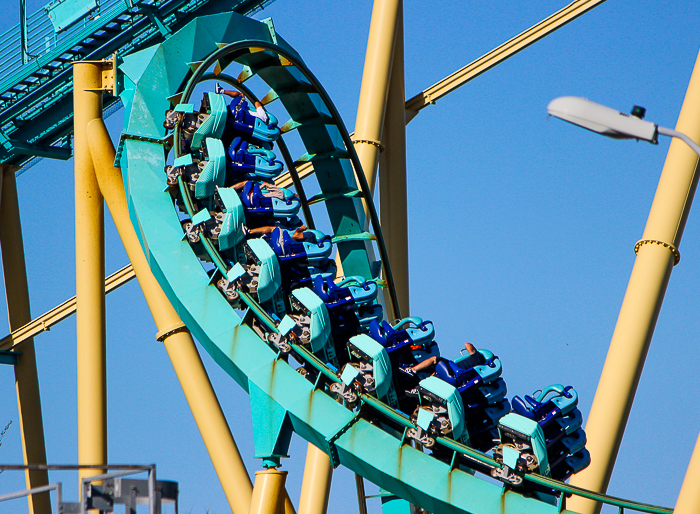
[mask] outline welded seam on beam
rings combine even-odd
[[[61,304],[14,331],[0,340],[0,351],[10,350],[20,345],[28,339],[48,330],[53,326],[75,313],[77,304],[75,295]],[[105,294],[109,293],[136,277],[131,264],[130,264],[105,278]]]

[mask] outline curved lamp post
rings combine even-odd
[[[633,107],[632,114],[627,115],[613,109],[580,97],[567,96],[557,98],[551,101],[547,108],[549,114],[568,122],[591,131],[616,139],[635,139],[657,144],[657,138],[659,134],[681,139],[700,156],[700,147],[688,136],[680,132],[643,120],[645,109],[637,106]]]
[[[571,479],[571,484],[600,492],[606,491],[669,279],[672,268],[680,259],[678,248],[697,183],[696,172],[700,147],[685,133],[660,126],[642,119],[646,110],[637,106],[627,115],[583,98],[561,97],[551,101],[547,108],[549,114],[586,129],[617,139],[636,139],[656,144],[659,133],[683,140],[695,153],[683,146],[671,144],[642,238],[634,247],[637,255],[586,426],[591,465]],[[696,67],[676,127],[700,140],[700,73]],[[700,477],[700,437],[675,509],[679,514],[697,512],[700,498],[696,485]],[[566,507],[582,514],[592,514],[600,511],[600,504],[581,498],[571,498]]]

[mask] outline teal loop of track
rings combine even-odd
[[[162,124],[164,112],[172,107],[167,98],[182,92],[187,99],[196,83],[216,60],[235,61],[248,67],[270,86],[291,116],[308,152],[304,159],[313,160],[345,273],[372,278],[372,266],[366,251],[366,237],[362,195],[355,192],[368,190],[362,173],[354,174],[359,165],[347,133],[331,101],[295,51],[263,23],[228,13],[198,18],[163,43],[127,57],[120,67],[124,83],[125,127],[117,158],[123,172],[131,218],[154,273],[188,328],[217,363],[251,396],[255,445],[259,457],[285,454],[290,430],[327,452],[335,465],[343,465],[381,487],[432,512],[485,514],[510,513],[561,513],[562,508],[528,498],[462,470],[470,463],[485,468],[500,466],[489,457],[446,438],[437,442],[455,452],[451,463],[442,462],[408,445],[400,431],[412,426],[407,416],[366,395],[354,413],[295,371],[240,318],[209,278],[186,240],[169,194],[164,192],[166,156]],[[636,511],[666,513],[671,510],[596,495],[538,475],[527,475],[526,480],[567,492],[572,492]],[[299,346],[294,349],[331,382],[339,380],[330,368]],[[380,231],[373,222],[382,260],[386,262]],[[370,423],[363,415],[369,411],[381,422]],[[185,63],[205,62],[193,73]],[[384,267],[389,289],[393,297],[390,271]],[[399,428],[392,433],[381,428],[384,424]],[[376,221],[376,212],[369,201],[372,221]]]

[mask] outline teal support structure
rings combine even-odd
[[[165,39],[198,16],[221,12],[251,13],[275,0],[172,0],[161,2],[138,0],[56,0],[27,17],[26,0],[20,0],[20,23],[0,36],[0,55],[4,56],[0,65],[0,163],[22,165],[33,157],[67,159],[71,157],[70,140],[73,125],[72,104],[72,62],[83,60],[104,60],[116,53],[122,56],[144,49]],[[104,105],[105,112],[110,113],[119,107],[118,97],[105,94]]]

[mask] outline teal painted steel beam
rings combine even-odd
[[[72,156],[72,151],[71,147],[52,146],[39,144],[26,143],[22,141],[9,140],[9,142],[12,146],[10,153],[17,155],[32,156],[62,160],[69,160]]]
[[[21,355],[21,352],[7,351],[0,351],[0,364],[4,364],[13,365],[17,364],[17,360],[19,355]]]
[[[0,125],[10,139],[26,143],[53,146],[72,132],[72,103],[71,60],[101,60],[117,52],[125,55],[160,41],[199,15],[231,10],[241,13],[247,13],[275,0],[239,0],[233,5],[223,0],[172,0],[153,6],[141,6],[144,10],[141,16],[134,12],[121,0],[109,0],[102,3],[100,16],[82,25],[76,24],[62,36],[58,36],[57,45],[37,56],[28,55],[26,62],[6,62],[0,69]],[[126,15],[139,18],[136,22],[123,22],[124,27],[98,43],[96,48],[88,48],[80,45],[85,41],[102,34]],[[0,163],[20,165],[33,155],[27,152],[12,151],[14,146],[0,153]],[[27,46],[32,49],[36,44],[31,37],[40,38],[43,45],[46,34],[34,34],[30,23]],[[116,102],[116,98],[106,97],[104,109],[111,108]],[[47,153],[41,157],[63,156],[60,152],[56,154]],[[9,44],[16,44],[18,49],[23,45],[13,39]],[[74,52],[71,59],[64,58],[70,52]],[[26,81],[33,81],[31,85],[25,85]],[[17,93],[9,93],[14,89],[19,89]],[[15,121],[24,123],[20,127]],[[29,18],[36,19],[36,14]]]

